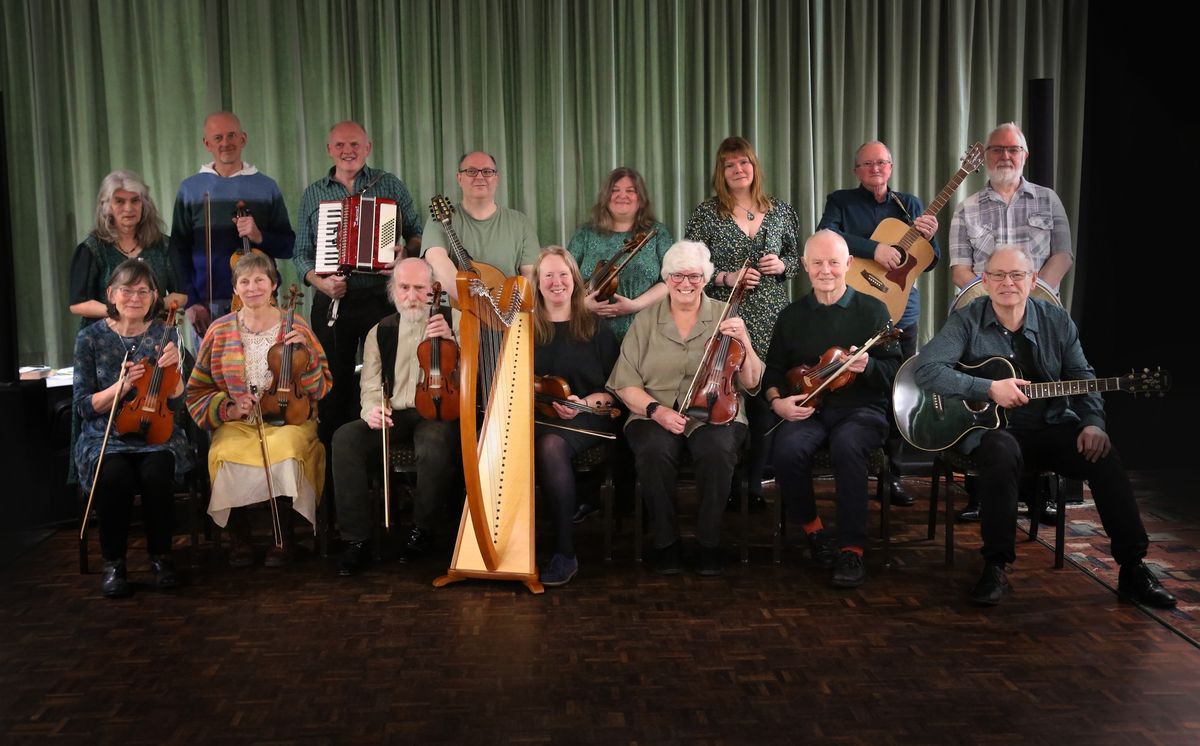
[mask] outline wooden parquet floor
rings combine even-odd
[[[77,575],[73,534],[65,530],[0,570],[0,742],[45,744],[694,743],[929,744],[933,743],[1176,744],[1200,742],[1200,651],[1077,570],[1053,571],[1051,552],[1039,544],[1020,543],[1014,595],[1001,607],[981,611],[964,598],[978,571],[976,528],[959,531],[958,569],[943,569],[941,542],[900,546],[887,570],[869,553],[867,585],[850,593],[829,588],[827,575],[791,550],[780,569],[757,551],[745,568],[733,561],[723,578],[659,577],[631,562],[628,538],[622,536],[618,563],[599,562],[599,521],[580,529],[582,572],[570,585],[534,597],[518,585],[475,582],[434,590],[429,582],[447,567],[444,557],[410,565],[386,562],[353,579],[337,578],[332,564],[309,554],[287,569],[230,570],[206,552],[185,587],[173,592],[153,591],[141,551],[131,551],[131,579],[143,584],[132,599],[113,602],[98,597],[99,575]],[[924,512],[918,508],[892,510],[899,539],[921,536]],[[725,535],[732,541],[737,523],[730,517]]]

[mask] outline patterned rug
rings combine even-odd
[[[1191,497],[1191,491],[1183,480],[1159,477],[1151,478],[1134,474],[1132,478],[1150,543],[1146,564],[1180,602],[1174,610],[1145,610],[1154,617],[1196,645],[1200,647],[1200,508]],[[1089,491],[1085,487],[1083,504],[1068,505],[1065,557],[1068,562],[1115,591],[1118,577],[1118,566],[1109,554],[1110,547]],[[1042,526],[1038,540],[1052,551],[1055,539],[1053,526]],[[1022,517],[1020,524],[1022,530],[1027,529],[1027,521]]]

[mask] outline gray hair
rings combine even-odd
[[[1004,131],[1011,131],[1016,135],[1022,148],[1028,152],[1027,140],[1020,127],[1015,121],[998,124],[989,134],[985,145],[990,145],[994,136]]]
[[[894,160],[889,147],[886,144],[879,140],[873,139],[864,142],[855,150],[853,158],[854,162],[853,166],[857,167],[859,154],[867,147],[873,145],[878,145],[882,147],[887,151],[889,160]]]
[[[463,153],[459,158],[457,168],[461,169],[463,163],[467,157],[476,153],[482,154],[488,157],[493,163],[493,167],[498,170],[498,161],[491,153],[481,150],[471,150]]]
[[[809,246],[818,242],[830,240],[837,244],[840,244],[849,256],[849,250],[847,245],[843,236],[832,230],[828,229],[821,229],[816,232],[805,241],[802,256],[806,256]]]
[[[1002,253],[1016,253],[1023,257],[1030,271],[1036,271],[1035,261],[1027,246],[1023,245],[1010,244],[996,247],[987,258],[984,268],[985,272],[991,266],[994,259]]]
[[[94,233],[97,238],[110,243],[117,243],[119,237],[111,211],[111,201],[114,194],[118,190],[131,192],[139,196],[142,202],[142,216],[134,234],[142,248],[148,248],[160,241],[163,237],[164,229],[159,213],[144,181],[137,173],[125,170],[118,170],[110,173],[102,180],[97,198]]]
[[[665,281],[669,275],[682,269],[699,268],[703,272],[705,284],[710,281],[715,270],[708,247],[703,242],[682,240],[672,245],[664,255],[662,261],[661,278]]]
[[[418,262],[428,271],[429,277],[428,283],[431,287],[435,280],[435,276],[433,268],[424,258],[418,257],[408,257],[395,262],[393,266],[393,272],[387,283],[386,288],[387,297],[390,303],[395,307],[395,286],[396,278],[401,265],[407,262]],[[437,302],[438,298],[433,300]]]

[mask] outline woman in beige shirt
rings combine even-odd
[[[673,503],[678,461],[686,446],[694,466],[700,504],[697,531],[700,552],[694,569],[701,575],[721,574],[720,523],[734,470],[746,432],[744,406],[739,406],[736,419],[725,425],[711,425],[678,412],[686,408],[685,399],[710,338],[719,332],[741,342],[747,356],[735,377],[741,391],[756,394],[764,367],[752,345],[743,320],[735,316],[720,321],[724,305],[706,297],[702,291],[714,272],[708,249],[700,242],[682,241],[673,245],[663,257],[662,276],[668,287],[668,298],[639,313],[624,340],[619,359],[608,381],[608,388],[615,391],[632,413],[624,431],[635,455],[640,498],[645,501],[654,519],[655,547],[660,551],[656,571],[664,575],[681,572],[681,555]]]

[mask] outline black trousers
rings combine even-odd
[[[438,515],[460,468],[459,449],[459,423],[427,420],[421,418],[415,409],[393,411],[393,424],[389,437],[392,443],[412,442],[417,458],[416,488],[414,494],[413,519],[415,526],[431,532],[436,526]],[[383,470],[381,432],[371,429],[360,417],[341,426],[334,435],[333,456],[336,490],[338,497],[338,522],[343,538],[349,541],[366,541],[371,535],[372,513],[368,498],[369,475]]]
[[[733,473],[747,430],[746,426],[737,422],[719,426],[707,425],[699,427],[688,436],[672,434],[652,420],[635,420],[628,425],[625,432],[635,456],[638,478],[638,494],[650,511],[654,524],[654,545],[661,549],[674,543],[678,538],[674,499],[679,463],[685,448],[689,451],[695,475],[699,500],[697,539],[701,546],[712,548],[720,545],[720,526],[731,484]]]
[[[814,520],[817,516],[811,469],[811,456],[824,445],[829,448],[835,481],[838,543],[840,548],[866,548],[868,519],[868,460],[870,452],[883,444],[888,428],[887,418],[880,410],[868,407],[850,408],[821,408],[807,420],[783,423],[775,433],[774,460],[777,480],[791,523],[803,524]]]
[[[1131,486],[1115,448],[1105,457],[1094,463],[1088,461],[1077,451],[1076,442],[1080,428],[1077,423],[1063,423],[1032,432],[1016,432],[1002,429],[985,433],[979,446],[970,456],[981,466],[977,488],[981,506],[982,555],[989,561],[1011,563],[1015,561],[1015,537],[1019,484],[1025,470],[1051,469],[1061,475],[1088,481],[1104,528],[1111,541],[1111,554],[1118,564],[1140,561],[1146,554],[1149,542]]]
[[[153,556],[170,553],[173,532],[174,456],[170,452],[158,451],[146,453],[107,453],[101,466],[94,498],[100,524],[100,542],[104,559],[110,561],[125,558],[127,551],[128,535],[135,495],[141,495],[142,511],[149,553]]]

